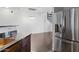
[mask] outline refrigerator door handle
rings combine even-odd
[[[63,13],[63,17],[62,24],[63,28],[62,26],[62,32],[65,33],[66,27],[66,17],[65,13]]]
[[[74,16],[75,9],[73,9],[75,8],[71,9],[71,26],[72,36],[72,40],[74,40],[74,21],[75,23],[74,18],[75,14]]]

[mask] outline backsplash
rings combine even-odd
[[[0,33],[0,38],[4,38],[5,37],[5,33]]]
[[[11,30],[13,31],[9,31],[2,33],[0,33],[0,38],[12,37],[16,37],[17,35],[17,30]]]

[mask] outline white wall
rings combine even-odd
[[[34,22],[31,23],[32,27],[31,26],[32,30],[32,33],[38,33],[51,31],[51,26],[52,28],[51,24],[52,25],[47,19],[47,17],[46,13],[44,13],[38,14],[38,12],[35,20],[34,18]]]
[[[18,38],[22,38],[31,33],[38,33],[52,31],[52,23],[50,23],[47,19],[47,15],[46,15],[48,10],[49,11],[52,9],[50,8],[38,8],[38,11],[34,12],[30,11],[27,11],[27,8],[0,8],[0,25],[20,25],[17,27],[18,31],[18,35],[19,33]],[[15,13],[10,13],[11,10],[15,11],[13,12]]]

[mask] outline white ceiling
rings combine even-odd
[[[5,13],[7,16],[10,12],[11,15],[11,11],[13,11],[15,15],[19,14],[17,15],[22,14],[24,15],[24,14],[28,16],[31,16],[43,13],[45,13],[53,11],[53,8],[51,7],[11,7],[7,8],[5,7],[1,7],[0,10],[1,11],[3,12],[1,14]],[[29,8],[36,9],[34,10],[29,10]]]
[[[37,13],[50,11],[54,8],[51,7],[11,7],[8,9],[16,10],[16,9],[21,11],[28,12],[37,12]],[[29,10],[29,8],[36,9],[34,10]]]

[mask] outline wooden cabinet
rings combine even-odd
[[[27,36],[21,40],[21,51],[24,52],[30,52],[31,50],[31,46],[29,45],[31,45],[30,41],[31,43],[30,38],[31,40],[31,35],[29,35]]]

